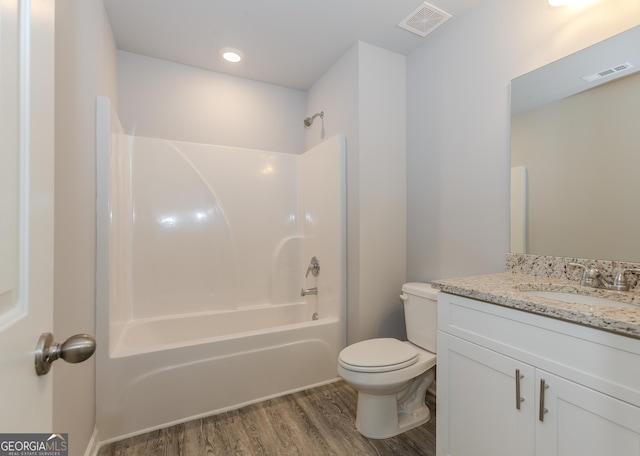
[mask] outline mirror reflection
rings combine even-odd
[[[640,261],[640,245],[634,236],[640,228],[640,207],[634,190],[640,168],[638,121],[640,116],[640,52],[640,26],[520,77],[512,82],[511,152],[512,180],[512,203],[511,252],[625,261]]]

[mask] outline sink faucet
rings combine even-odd
[[[631,273],[636,273],[640,272],[640,268],[633,268],[625,269],[618,273],[612,283],[607,280],[599,269],[596,267],[589,268],[579,263],[568,263],[568,266],[583,268],[583,273],[580,281],[580,285],[598,288],[612,289],[618,291],[628,291],[629,289],[628,283],[626,279],[626,273],[633,272]]]
[[[626,273],[640,273],[640,268],[627,268],[618,273],[614,279],[613,288],[618,291],[625,291],[629,290],[629,286],[626,277]]]
[[[583,273],[580,281],[580,285],[592,287],[597,288],[609,288],[613,285],[606,280],[606,279],[597,267],[589,268],[581,264],[577,263],[568,263],[568,266],[579,267],[583,269]]]

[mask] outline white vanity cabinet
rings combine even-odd
[[[614,456],[640,455],[640,340],[635,339],[509,308],[440,292],[438,308],[437,456]]]

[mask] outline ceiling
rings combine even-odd
[[[433,0],[428,3],[452,15],[451,19],[424,38],[397,25],[423,3],[419,0],[158,0],[103,0],[105,5],[118,48],[122,50],[295,89],[306,90],[354,44],[360,40],[406,56],[431,37],[447,28],[453,21],[481,0]],[[223,61],[219,54],[220,49],[229,47],[240,50],[245,56],[242,62],[234,64]]]

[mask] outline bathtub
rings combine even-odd
[[[112,342],[111,357],[115,358],[200,344],[231,339],[240,339],[270,330],[276,330],[307,326],[314,319],[316,304],[309,301],[289,304],[253,306],[227,311],[200,312],[188,315],[164,316],[130,321],[119,327],[115,324],[111,338]]]
[[[336,380],[338,353],[346,342],[346,255],[345,138],[340,134],[299,155],[126,135],[107,99],[97,97],[97,129],[96,374],[96,425],[101,442],[111,441],[207,415],[214,414]],[[310,257],[318,256],[322,267],[319,276],[307,274]],[[317,295],[300,296],[301,288],[317,288]]]
[[[227,313],[221,321],[220,316],[204,314],[138,321],[123,328],[110,360],[110,369],[100,375],[97,381],[102,385],[100,401],[101,413],[97,424],[101,441],[111,441],[197,418],[230,410],[262,400],[330,382],[336,379],[336,360],[340,349],[341,331],[338,317],[328,317],[311,320],[311,314],[305,312],[308,321],[285,323],[279,326],[267,326],[286,309],[262,307]],[[224,326],[225,334],[206,337],[208,324]],[[232,328],[231,323],[243,323],[243,328]],[[309,306],[298,305],[300,314]]]

